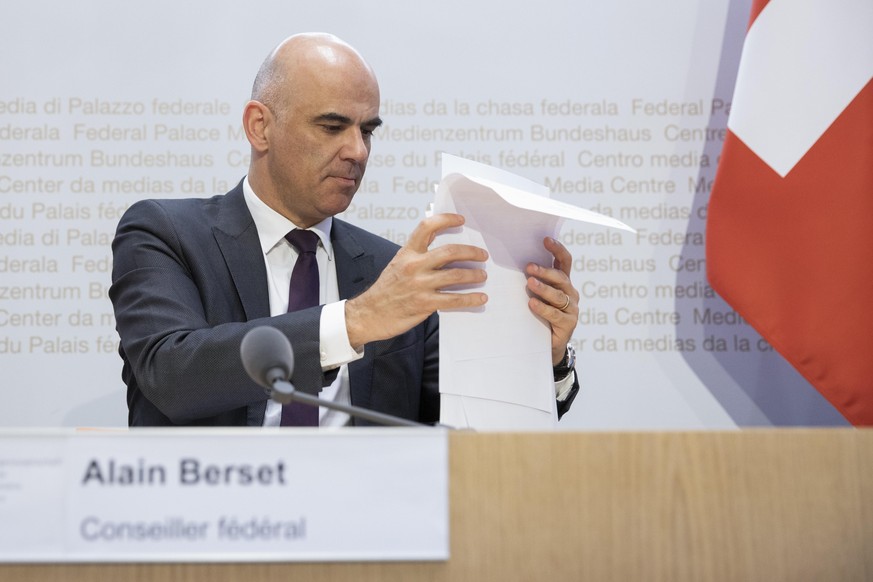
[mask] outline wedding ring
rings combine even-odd
[[[563,312],[569,307],[569,306],[571,302],[569,295],[566,295],[566,302],[563,306],[558,309]]]

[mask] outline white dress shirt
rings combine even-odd
[[[330,236],[333,219],[329,218],[309,228],[320,237],[316,254],[319,270],[319,300],[323,305],[320,324],[321,364],[324,371],[340,367],[335,382],[323,388],[319,397],[346,404],[350,403],[348,371],[346,364],[362,357],[364,353],[355,351],[349,343],[345,319],[344,300],[340,302],[334,256]],[[290,277],[299,252],[285,239],[285,235],[296,227],[292,222],[265,204],[253,191],[246,176],[243,186],[246,203],[256,225],[268,276],[270,315],[276,316],[287,312]],[[319,412],[319,426],[344,426],[351,420],[347,414],[320,407]],[[280,426],[282,404],[268,400],[263,426]]]

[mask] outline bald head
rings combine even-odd
[[[376,84],[375,74],[370,66],[352,46],[332,34],[324,33],[301,33],[287,38],[278,45],[263,62],[257,74],[253,85],[251,99],[266,104],[277,116],[281,114],[302,85],[328,72],[368,77]]]

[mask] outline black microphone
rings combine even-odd
[[[294,354],[290,342],[285,335],[275,328],[267,326],[259,326],[247,332],[241,343],[240,352],[243,365],[248,375],[258,384],[272,390],[274,382],[279,380],[289,381],[294,369]]]
[[[290,381],[294,366],[294,356],[291,344],[287,337],[276,328],[268,326],[259,326],[248,331],[241,342],[240,353],[243,366],[250,378],[265,388],[272,399],[283,404],[298,402],[317,407],[321,406],[386,426],[429,426],[424,424],[394,416],[350,405],[338,403],[296,390]]]

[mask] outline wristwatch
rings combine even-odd
[[[554,381],[557,382],[568,377],[575,367],[576,355],[574,348],[571,344],[568,344],[563,358],[557,365],[553,367],[553,373]]]

